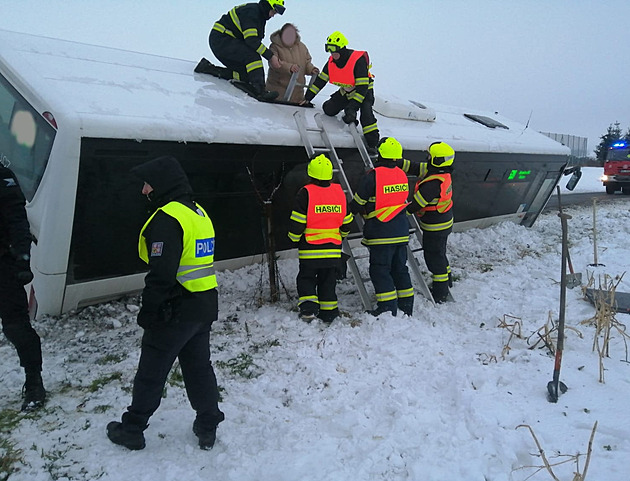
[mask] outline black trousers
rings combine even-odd
[[[423,231],[423,249],[424,257],[427,267],[431,271],[434,287],[438,288],[440,292],[444,290],[448,291],[448,278],[450,271],[450,267],[447,255],[447,239],[453,228],[441,231]]]
[[[365,140],[369,147],[376,147],[379,141],[379,132],[377,126],[377,120],[373,113],[374,93],[371,88],[360,106],[360,122],[363,129]],[[347,96],[342,94],[340,89],[330,96],[328,100],[323,103],[322,107],[325,114],[329,116],[334,116],[346,108],[349,103]],[[364,133],[368,128],[371,132]]]
[[[297,288],[299,299],[298,304],[301,314],[311,314],[316,315],[324,321],[330,322],[338,316],[338,311],[336,289],[336,281],[339,264],[339,259],[326,259],[324,260],[302,260],[299,264],[299,271],[296,280]]]
[[[390,310],[395,315],[401,298],[409,298],[410,303],[413,303],[413,294],[412,285],[406,262],[407,256],[407,244],[390,244],[388,245],[375,245],[369,246],[370,261],[369,266],[369,270],[370,278],[374,287],[377,299],[377,304],[379,308]]]
[[[134,380],[132,402],[128,409],[130,416],[126,417],[144,428],[150,417],[159,406],[166,380],[176,358],[178,357],[188,398],[197,415],[197,422],[204,428],[213,428],[224,419],[224,414],[219,410],[218,403],[219,396],[216,378],[210,359],[209,338],[211,322],[182,321],[168,324],[158,328],[146,329],[142,339],[141,354],[137,373]]]
[[[3,255],[0,259],[0,313],[3,331],[8,340],[13,344],[17,351],[21,366],[27,371],[41,371],[42,367],[41,341],[38,335],[31,325],[28,312],[28,301],[25,289],[15,276],[15,262],[10,255]]]
[[[265,80],[264,71],[262,63],[262,57],[246,45],[244,41],[229,36],[212,30],[209,37],[210,48],[217,59],[221,62],[229,69],[233,71],[238,72],[240,80],[251,83],[255,87],[263,91],[265,86]],[[250,68],[256,62],[260,62],[260,67]],[[248,65],[250,67],[248,73]]]

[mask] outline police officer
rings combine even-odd
[[[294,242],[298,243],[299,263],[299,272],[296,280],[299,299],[298,304],[301,319],[308,321],[316,317],[327,323],[331,322],[339,315],[336,292],[336,278],[341,256],[342,239],[349,233],[353,215],[347,212],[346,197],[340,185],[332,182],[333,172],[332,162],[322,153],[309,162],[307,172],[311,182],[298,191],[290,218],[288,236]]]
[[[25,209],[25,199],[15,175],[9,168],[0,164],[0,314],[4,334],[17,350],[20,364],[24,369],[26,379],[23,390],[22,411],[28,411],[42,407],[47,399],[41,376],[42,363],[41,340],[31,325],[29,317],[27,296],[24,286],[32,281],[33,277],[30,267],[30,250],[32,238]]]
[[[448,300],[452,283],[451,270],[446,252],[448,235],[452,232],[453,222],[452,180],[451,176],[455,154],[451,146],[443,142],[435,142],[430,145],[426,163],[417,163],[406,161],[403,169],[412,174],[420,177],[415,187],[413,199],[407,208],[408,212],[416,214],[419,218],[419,223],[423,233],[423,251],[426,264],[432,275],[432,294],[436,303],[442,303]]]
[[[284,0],[261,0],[256,3],[248,3],[237,6],[221,17],[214,25],[209,36],[209,43],[214,56],[233,72],[232,77],[250,83],[256,94],[265,100],[272,100],[278,96],[278,92],[269,92],[265,90],[265,76],[261,56],[268,60],[272,68],[278,69],[282,67],[277,56],[261,43],[265,35],[265,23],[277,13],[281,15],[285,12]]]
[[[376,147],[379,141],[379,133],[376,119],[373,112],[374,96],[374,83],[373,76],[369,71],[371,66],[367,52],[347,48],[348,40],[341,32],[336,31],[327,38],[325,49],[330,55],[329,60],[305,95],[304,104],[310,102],[329,81],[340,88],[322,105],[325,115],[334,116],[344,110],[343,120],[347,125],[355,122],[359,111],[363,134],[371,156],[376,157]]]
[[[142,191],[157,208],[140,232],[138,248],[140,258],[149,265],[142,294],[142,305],[137,318],[138,324],[144,329],[140,359],[133,387],[132,402],[122,417],[122,422],[110,422],[107,427],[107,435],[112,442],[134,450],[145,448],[144,431],[151,416],[159,406],[167,376],[176,358],[178,357],[189,401],[196,412],[193,429],[202,449],[210,449],[214,445],[217,425],[224,419],[224,414],[219,410],[217,382],[210,359],[209,336],[211,325],[218,317],[217,282],[213,265],[215,236],[212,222],[203,208],[192,201],[192,191],[187,177],[175,157],[166,156],[157,158],[133,168],[132,173],[145,182]]]
[[[395,316],[399,308],[404,314],[411,316],[413,312],[414,294],[407,266],[407,246],[409,239],[409,227],[406,210],[409,188],[407,176],[396,164],[402,157],[402,145],[392,137],[385,137],[378,144],[378,157],[373,169],[368,172],[361,181],[350,206],[351,212],[362,214],[365,219],[362,243],[369,248],[370,256],[369,274],[376,293],[377,308],[370,312],[374,317],[388,311]]]

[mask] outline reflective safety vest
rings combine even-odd
[[[309,200],[307,212],[306,225],[304,232],[305,240],[310,244],[318,244],[333,243],[337,245],[341,245],[342,239],[340,232],[340,228],[346,216],[346,197],[340,185],[332,182],[329,187],[324,187],[308,183],[305,187],[309,195]]]
[[[214,266],[215,233],[212,222],[203,208],[195,203],[197,213],[179,202],[173,201],[157,209],[155,213],[150,217],[141,229],[138,245],[139,256],[145,263],[149,263],[149,256],[157,254],[152,249],[159,249],[161,254],[161,246],[151,246],[152,252],[148,252],[146,240],[143,235],[145,230],[157,212],[161,211],[174,218],[178,221],[183,231],[183,248],[176,277],[178,282],[190,292],[206,291],[217,287],[217,283]]]
[[[370,66],[368,53],[364,51],[359,51],[355,50],[351,54],[345,66],[341,68],[335,64],[332,57],[329,58],[328,65],[329,82],[340,87],[351,88],[355,86],[356,80],[354,74],[354,68],[357,61],[364,56],[368,65],[368,71]],[[370,73],[369,77],[373,77]]]
[[[432,211],[436,211],[440,213],[444,213],[450,210],[453,206],[452,197],[452,182],[450,173],[443,173],[437,174],[430,175],[418,181],[416,185],[416,193],[422,183],[434,180],[440,180],[441,184],[440,197],[432,200],[417,213],[420,215],[425,212]]]
[[[403,170],[397,167],[392,168],[380,166],[375,168],[376,183],[375,202],[375,210],[366,215],[367,219],[375,217],[382,222],[387,222],[392,219],[407,206],[408,202],[409,186],[407,177]]]

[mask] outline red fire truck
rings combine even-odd
[[[630,147],[627,141],[616,141],[608,150],[604,166],[604,174],[601,179],[606,189],[606,194],[612,194],[621,189],[624,194],[630,194]]]

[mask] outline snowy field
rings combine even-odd
[[[104,434],[107,422],[118,419],[130,400],[130,390],[139,354],[140,328],[134,323],[139,299],[135,297],[91,307],[60,317],[47,317],[34,323],[43,340],[45,364],[44,379],[51,398],[43,411],[26,415],[18,413],[23,376],[12,348],[3,337],[0,343],[0,376],[1,480],[11,468],[10,481],[90,480],[351,481],[517,481],[554,479],[543,465],[532,431],[549,462],[558,480],[574,480],[573,472],[583,472],[593,426],[597,422],[586,479],[593,481],[627,481],[630,456],[630,366],[626,347],[627,337],[613,328],[601,383],[599,355],[592,351],[595,339],[594,309],[578,287],[567,291],[565,348],[560,379],[570,388],[555,405],[547,400],[547,383],[551,380],[555,361],[538,334],[557,323],[559,313],[561,240],[560,220],[555,212],[548,212],[530,229],[509,223],[450,235],[448,252],[456,281],[452,291],[457,302],[433,307],[417,294],[414,317],[372,317],[365,315],[351,278],[337,285],[343,317],[327,327],[318,322],[307,324],[297,319],[295,281],[298,260],[280,261],[279,270],[288,291],[276,305],[264,302],[269,293],[262,287],[267,272],[259,265],[219,274],[221,319],[214,324],[211,348],[226,419],[220,426],[214,450],[201,452],[191,429],[194,416],[185,395],[179,370],[172,371],[161,407],[149,423],[146,449],[133,453],[111,443]],[[627,241],[630,236],[630,199],[619,195],[615,203],[602,203],[597,211],[599,269],[588,268],[593,261],[592,207],[568,208],[570,249],[576,272],[618,276],[630,269]],[[603,191],[595,173],[587,169],[577,191]],[[630,293],[630,278],[624,277],[616,290]],[[616,314],[617,323],[629,324],[630,315]]]
[[[606,191],[600,179],[603,174],[603,167],[584,167],[581,169],[582,175],[577,185],[572,192],[566,189],[566,185],[571,176],[563,176],[560,181],[559,184],[561,188],[561,195],[576,193],[580,193],[597,192],[602,193]],[[557,195],[555,189],[553,195]]]

